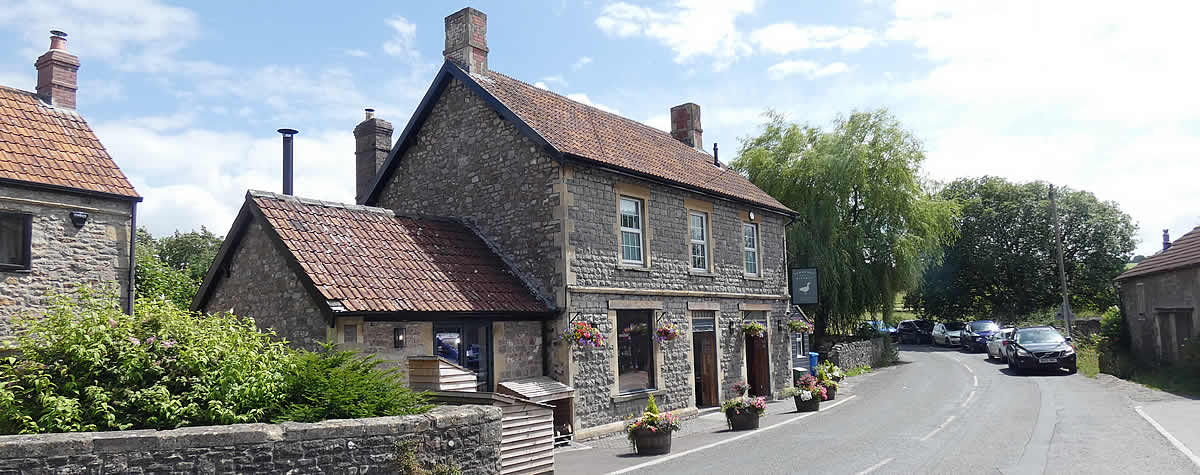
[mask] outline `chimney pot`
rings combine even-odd
[[[283,156],[282,193],[285,195],[293,195],[293,136],[299,132],[295,129],[281,128],[276,131],[282,134],[283,148]]]
[[[369,188],[390,152],[392,144],[393,125],[388,121],[375,117],[374,109],[368,108],[365,115],[365,120],[357,125],[353,131],[356,143],[355,155],[356,203],[363,204],[366,198]]]
[[[52,30],[49,50],[38,58],[35,63],[38,74],[36,92],[42,100],[54,106],[72,110],[76,108],[77,72],[80,64],[77,57],[66,51],[67,33],[57,30]]]
[[[1163,234],[1162,249],[1165,253],[1171,246],[1169,235],[1169,229],[1163,229]]]
[[[443,53],[446,59],[453,62],[471,74],[482,74],[488,70],[487,63],[488,50],[486,37],[487,29],[487,15],[473,8],[467,7],[445,18],[445,49]]]
[[[671,108],[670,113],[672,130],[671,135],[685,144],[698,150],[704,152],[702,137],[702,131],[700,113],[700,106],[694,103],[686,103]]]

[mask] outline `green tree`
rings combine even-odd
[[[195,277],[188,267],[175,267],[167,264],[160,257],[160,241],[155,239],[146,229],[140,227],[137,231],[136,263],[135,268],[135,297],[140,298],[152,299],[165,298],[181,309],[188,309],[198,289],[201,280]]]
[[[815,313],[815,334],[818,339],[830,330],[845,331],[851,328],[865,312],[881,312],[889,318],[897,293],[916,287],[926,265],[937,261],[943,244],[952,240],[957,207],[954,202],[932,198],[920,177],[920,165],[926,157],[920,141],[884,109],[836,118],[832,130],[790,123],[773,110],[765,114],[767,120],[758,136],[744,138],[733,167],[747,176],[753,183],[801,215],[788,229],[788,253],[791,266],[816,266],[820,273],[820,304]]]
[[[1011,319],[1059,305],[1061,301],[1053,228],[1049,215],[1048,184],[1043,182],[1013,183],[998,177],[961,178],[946,186],[939,194],[941,198],[958,202],[962,208],[958,239],[945,247],[943,263],[927,269],[919,289],[906,296],[906,303],[926,314],[948,319],[959,319],[969,316],[988,316]],[[1064,188],[1059,190],[1059,215],[1064,237],[1064,258],[1073,307],[1099,311],[1117,303],[1111,280],[1123,270],[1134,245],[1135,224],[1114,202],[1101,202],[1092,193]]]
[[[205,276],[223,241],[223,237],[217,236],[202,226],[199,231],[192,231],[185,233],[175,232],[170,236],[166,236],[157,240],[157,254],[164,264],[175,269],[186,270],[191,277],[196,280],[202,280]]]

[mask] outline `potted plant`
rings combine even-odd
[[[811,324],[806,320],[798,316],[786,320],[785,324],[789,331],[796,333],[811,333],[813,328]]]
[[[749,387],[747,381],[741,381],[734,383],[731,387],[731,392],[737,397],[745,396],[747,392]]]
[[[759,426],[759,419],[764,414],[766,407],[766,401],[764,397],[747,397],[743,396],[723,401],[722,408],[727,418],[727,422],[731,430],[735,431],[740,430],[757,429]]]
[[[671,436],[673,432],[679,430],[681,426],[679,418],[671,413],[660,413],[655,402],[653,395],[650,395],[646,409],[640,417],[632,421],[626,428],[628,438],[635,451],[639,455],[657,455],[669,453],[671,448]]]
[[[826,368],[822,367],[818,372],[817,381],[820,386],[822,386],[825,391],[825,395],[824,400],[833,400],[836,396],[837,391],[840,386],[838,382],[834,380]]]
[[[604,339],[601,333],[593,326],[589,323],[585,322],[574,322],[568,326],[567,330],[561,335],[561,339],[582,347],[602,347],[604,344]]]
[[[750,322],[742,324],[742,328],[746,336],[755,337],[761,337],[765,335],[766,331],[766,327],[762,323],[758,322]]]
[[[793,397],[798,412],[815,412],[819,410],[819,405],[825,394],[825,388],[819,384],[816,378],[811,375],[804,375],[797,379],[794,387],[785,388],[781,393],[783,397]]]
[[[655,338],[660,342],[670,341],[676,339],[680,334],[680,329],[678,325],[672,322],[670,322],[665,325],[658,327],[655,332]]]
[[[822,369],[827,373],[828,377],[834,381],[839,382],[844,379],[845,374],[841,368],[830,361],[826,360],[822,365]]]

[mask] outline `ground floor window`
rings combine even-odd
[[[0,270],[26,270],[30,268],[31,256],[31,234],[32,222],[31,215],[0,212]]]
[[[476,373],[479,391],[491,391],[492,351],[492,330],[490,322],[466,322],[464,323],[437,323],[434,327],[434,346],[435,354]]]
[[[654,349],[652,336],[653,328],[653,310],[639,310],[637,311],[617,311],[618,384],[620,393],[625,393],[655,389]]]

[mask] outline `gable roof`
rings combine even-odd
[[[743,202],[790,215],[796,213],[725,165],[714,166],[712,156],[684,144],[667,133],[639,122],[580,103],[493,71],[482,74],[469,74],[451,61],[446,61],[430,89],[392,150],[366,197],[359,197],[366,203],[372,203],[395,167],[397,159],[409,145],[410,133],[420,127],[449,78],[454,77],[462,81],[520,130],[559,159],[568,158]]]
[[[433,312],[543,314],[550,311],[479,236],[461,222],[446,219],[404,217],[385,209],[312,200],[253,190],[247,193],[243,213],[249,211],[264,222],[270,236],[285,248],[287,257],[299,270],[318,300],[335,312],[391,313],[396,312]],[[233,253],[223,246],[192,308],[198,308],[206,302],[214,279]],[[240,215],[230,235],[243,233],[249,221]]]
[[[1200,227],[1196,227],[1176,240],[1167,250],[1146,258],[1132,268],[1117,276],[1116,280],[1120,280],[1190,267],[1200,266]]]
[[[75,112],[53,107],[42,102],[35,93],[0,86],[0,180],[29,183],[48,187],[68,189],[137,200],[141,199],[84,119]]]

